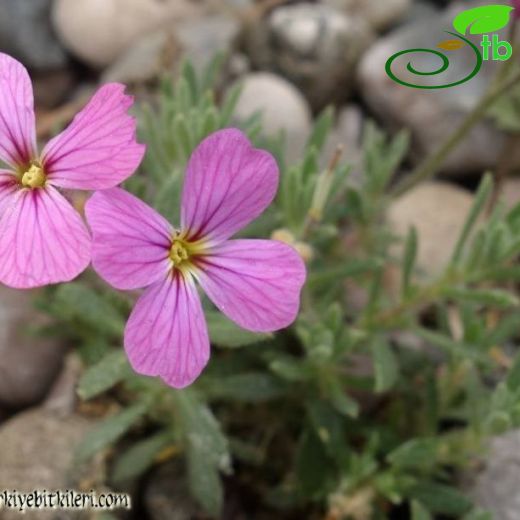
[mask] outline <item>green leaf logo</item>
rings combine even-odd
[[[506,5],[489,5],[466,10],[457,15],[453,22],[454,29],[464,36],[469,30],[469,34],[483,34],[497,31],[508,25],[510,18],[510,13],[514,8]]]

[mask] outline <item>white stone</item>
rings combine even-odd
[[[444,182],[425,182],[405,194],[396,200],[389,209],[387,217],[392,231],[402,239],[401,247],[410,229],[414,225],[418,236],[417,267],[425,276],[434,276],[439,274],[443,271],[450,259],[465,221],[473,202],[473,197],[471,193],[454,185]],[[402,246],[397,253],[402,255]]]
[[[289,160],[297,160],[302,152],[304,143],[310,133],[312,117],[310,109],[304,97],[292,84],[280,77],[270,73],[259,72],[249,74],[243,78],[243,89],[236,108],[235,117],[239,120],[245,120],[257,112],[262,114],[262,126],[266,135],[276,135],[281,131],[285,132],[287,139]]]
[[[141,36],[147,33],[193,17],[201,8],[199,3],[194,3],[187,0],[165,0],[161,1],[151,0],[56,0],[53,7],[52,17],[56,32],[66,47],[79,58],[92,66],[103,67],[109,65]]]

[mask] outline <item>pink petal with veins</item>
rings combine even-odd
[[[4,210],[0,218],[0,282],[15,288],[27,288],[43,286],[49,284],[70,281],[81,273],[90,263],[91,241],[87,230],[80,216],[64,197],[51,187],[35,189],[19,189],[9,195],[9,200],[4,200]]]
[[[114,83],[105,85],[98,90],[83,110],[77,114],[69,126],[47,144],[42,153],[42,161],[48,180],[52,184],[63,188],[89,190],[107,189],[116,186],[134,173],[143,158],[146,146],[136,143],[136,120],[127,113],[133,102],[133,98],[124,94],[124,85]]]
[[[306,274],[304,263],[298,253],[288,245],[272,240],[229,240],[214,249],[211,256],[204,257],[199,263],[200,269],[196,276],[209,297],[221,311],[243,328],[259,332],[273,331],[287,327],[293,322],[299,309],[300,293]]]
[[[176,388],[182,388],[192,383],[199,375],[209,360],[209,338],[200,300],[193,280],[185,278],[177,272],[174,276],[169,276],[148,288],[138,300],[126,325],[124,341],[127,354],[134,370],[142,375],[159,376],[169,385]]]
[[[5,211],[14,203],[15,199],[13,196],[20,186],[14,174],[10,171],[0,170],[0,218]]]
[[[215,241],[225,240],[259,216],[273,200],[278,186],[278,167],[273,157],[266,151],[254,149],[243,133],[236,129],[225,129],[214,133],[201,142],[192,154],[187,168],[182,197],[181,218],[182,228],[188,231],[191,237],[199,238],[207,237]]]
[[[32,86],[28,73],[23,65],[8,55],[0,53],[0,159],[14,167],[25,165],[35,156],[36,146],[34,105]]]
[[[165,219],[139,199],[120,188],[96,192],[86,203],[86,217],[93,234],[93,243],[92,260],[94,268],[100,276],[117,289],[133,289],[148,286],[165,275],[169,267],[168,255],[173,229]]]

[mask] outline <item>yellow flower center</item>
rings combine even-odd
[[[35,188],[39,188],[44,186],[46,181],[46,176],[43,170],[43,168],[36,164],[32,164],[28,170],[23,173],[21,180],[21,182],[24,187]]]
[[[172,261],[177,268],[181,264],[189,259],[188,245],[182,240],[178,239],[174,239],[169,253],[169,257]]]

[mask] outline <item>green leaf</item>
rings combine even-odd
[[[67,319],[71,321],[76,320],[88,325],[99,333],[103,333],[120,338],[122,336],[125,324],[125,320],[111,304],[92,289],[81,283],[77,282],[74,282],[62,285],[56,290],[54,304],[60,311],[62,319]]]
[[[438,448],[438,440],[431,438],[416,438],[406,442],[391,452],[387,457],[390,463],[397,467],[406,469],[423,468],[433,467],[436,463]]]
[[[307,142],[306,150],[314,148],[319,151],[321,150],[329,133],[333,123],[334,115],[334,109],[331,107],[327,107],[321,112],[316,121],[312,132]]]
[[[227,126],[230,122],[234,111],[241,94],[242,90],[242,83],[238,83],[231,87],[226,94],[223,104],[221,108],[221,113],[220,126]]]
[[[421,502],[426,508],[435,513],[451,515],[458,517],[468,512],[471,507],[471,501],[459,491],[452,487],[432,482],[427,482],[416,485],[411,492],[412,497]]]
[[[296,472],[301,492],[303,496],[316,499],[323,497],[326,493],[328,488],[332,483],[334,478],[332,466],[322,443],[319,438],[313,430],[307,430],[300,439],[297,452],[296,461]]]
[[[351,260],[343,265],[320,270],[316,270],[310,273],[307,280],[307,285],[310,287],[318,287],[325,284],[333,282],[337,283],[341,279],[357,276],[361,276],[364,274],[371,273],[380,269],[383,263],[377,259]]]
[[[511,11],[513,11],[513,7],[505,5],[488,5],[470,9],[463,11],[456,16],[453,22],[453,27],[461,34],[465,35],[469,28],[469,34],[482,34],[496,32],[503,28],[509,23]]]
[[[520,387],[520,353],[516,358],[513,365],[510,370],[507,376],[506,382],[508,387],[511,391],[517,391]]]
[[[269,369],[283,379],[293,382],[297,382],[309,380],[312,376],[312,371],[309,366],[305,364],[300,360],[295,358],[293,359],[289,356],[281,356],[270,362]]]
[[[171,432],[162,432],[147,439],[145,439],[135,444],[122,455],[118,458],[113,470],[112,479],[116,484],[138,477],[151,467],[157,454],[166,446],[172,442]]]
[[[204,381],[204,388],[205,394],[211,399],[223,399],[241,402],[264,402],[282,396],[285,387],[274,377],[267,373],[259,372],[250,372],[233,375],[223,378],[219,377],[211,380],[207,377]]]
[[[340,413],[349,417],[356,418],[359,414],[359,405],[357,401],[353,399],[339,383],[336,379],[330,377],[328,382],[326,385],[326,391],[333,407]]]
[[[223,347],[234,348],[247,346],[265,341],[273,337],[271,333],[255,333],[240,328],[222,314],[214,311],[210,311],[206,313],[206,318],[211,342],[216,345]]]
[[[79,461],[85,461],[124,435],[146,412],[148,408],[148,403],[138,403],[111,417],[102,422],[100,426],[89,432],[77,449],[76,455]]]
[[[222,431],[218,422],[207,405],[202,402],[193,390],[184,390],[175,393],[173,397],[175,401],[179,415],[179,428],[181,428],[186,445],[188,468],[189,483],[192,494],[209,513],[216,516],[221,511],[223,500],[223,491],[219,471],[230,472],[230,456],[228,442]]]
[[[110,352],[106,355],[96,364],[88,368],[79,381],[77,392],[80,397],[85,400],[90,399],[111,388],[122,380],[128,375],[132,373],[129,367],[125,353],[121,350],[118,350]]]
[[[207,513],[213,516],[220,516],[223,504],[223,488],[218,470],[214,466],[208,465],[204,453],[196,450],[189,450],[187,455],[188,471],[188,481],[191,493],[194,497],[201,505]]]
[[[471,302],[490,307],[504,308],[515,307],[520,304],[518,297],[507,291],[499,289],[473,289],[450,287],[444,289],[444,295],[455,300],[465,302]]]
[[[348,456],[348,447],[345,437],[345,422],[344,417],[337,412],[329,403],[323,400],[313,400],[307,404],[307,412],[311,423],[316,434],[322,443],[329,457],[337,464],[341,466],[347,464]]]
[[[451,260],[451,264],[454,265],[459,261],[468,238],[478,218],[485,206],[493,190],[493,181],[491,175],[488,173],[483,177],[466,220],[459,238],[455,247],[453,255]]]
[[[411,520],[432,520],[432,516],[428,510],[419,502],[414,499],[411,503]]]
[[[374,366],[375,378],[375,391],[379,393],[384,392],[393,387],[397,380],[399,373],[399,368],[397,359],[392,349],[391,345],[384,340],[380,338],[372,343],[372,354]]]
[[[408,233],[405,245],[402,280],[402,292],[404,295],[408,294],[411,283],[411,279],[416,261],[418,241],[416,227],[411,227]]]

